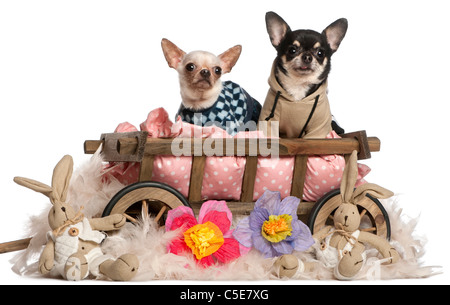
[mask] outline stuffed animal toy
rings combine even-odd
[[[101,218],[87,219],[82,213],[82,207],[78,213],[66,202],[68,189],[73,169],[73,158],[67,154],[59,162],[54,169],[51,187],[35,180],[15,176],[14,181],[20,185],[41,193],[48,197],[53,205],[48,215],[48,221],[52,230],[47,233],[47,243],[40,257],[38,266],[41,274],[61,275],[68,280],[80,280],[85,278],[90,274],[98,277],[103,275],[113,280],[124,281],[130,280],[137,273],[139,262],[136,256],[131,254],[125,254],[115,260],[109,255],[105,255],[100,248],[100,244],[107,235],[101,231],[117,230],[125,224],[126,220],[123,215],[117,214]]]
[[[350,280],[356,277],[361,269],[365,261],[365,248],[364,244],[369,244],[379,251],[384,258],[385,264],[397,262],[400,258],[398,253],[390,244],[386,239],[371,233],[359,230],[362,218],[357,207],[358,202],[364,199],[367,194],[379,199],[388,198],[394,195],[391,191],[385,189],[375,184],[364,184],[355,189],[355,185],[357,177],[357,154],[355,150],[351,155],[344,170],[340,188],[342,203],[336,210],[333,217],[334,226],[326,226],[318,232],[313,235],[315,243],[312,247],[318,261],[325,265],[326,267],[333,268],[335,277],[341,280]],[[283,255],[275,261],[274,266],[280,277],[294,277],[297,272],[307,272],[313,270],[317,262],[302,262],[292,255]]]

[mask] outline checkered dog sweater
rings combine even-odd
[[[193,111],[181,105],[176,116],[181,116],[182,121],[193,124],[202,126],[215,125],[227,131],[227,133],[233,136],[240,131],[247,130],[254,130],[258,121],[262,106],[258,101],[254,99],[241,87],[237,84],[230,81],[225,81],[223,84],[223,88],[215,104],[209,108],[198,112]],[[251,121],[255,122],[254,126],[245,124]]]

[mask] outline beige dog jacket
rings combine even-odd
[[[322,85],[312,94],[299,101],[294,101],[292,96],[284,89],[281,86],[276,79],[275,74],[275,67],[276,63],[274,61],[271,74],[268,81],[270,86],[267,96],[260,115],[259,122],[268,122],[268,130],[270,130],[271,124],[276,121],[279,122],[279,138],[298,138],[304,128],[313,109],[315,103],[317,98],[317,104],[312,116],[305,129],[302,138],[325,138],[332,130],[331,121],[332,123],[332,117],[327,95],[327,81]]]

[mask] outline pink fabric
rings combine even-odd
[[[202,200],[239,200],[246,161],[245,157],[207,157],[205,167],[202,188]],[[339,188],[345,162],[344,158],[339,155],[329,155],[325,156],[312,156],[308,158],[303,201],[316,201],[329,191]],[[216,127],[202,127],[183,122],[178,118],[174,124],[169,119],[167,113],[163,108],[158,108],[149,113],[147,120],[140,125],[141,130],[149,132],[149,137],[158,138],[231,138],[223,129]],[[294,157],[286,157],[274,158],[268,157],[259,157],[253,197],[254,202],[267,190],[280,192],[283,198],[290,195],[293,173]],[[155,156],[152,180],[170,185],[186,197],[188,196],[192,158],[183,156]],[[108,173],[127,185],[138,181],[139,173],[139,164],[131,163],[111,163],[107,169]],[[365,183],[364,177],[370,172],[370,167],[359,163],[359,172],[357,186]],[[252,138],[263,137],[262,132],[240,132],[234,138]],[[121,123],[114,132],[137,131],[136,127],[128,123]],[[327,138],[340,138],[333,130]]]
[[[339,155],[322,155],[308,157],[306,176],[303,193],[303,201],[316,201],[327,193],[340,187],[340,183],[345,165],[345,160],[343,156]],[[283,198],[290,194],[293,175],[294,161],[294,157],[281,157],[277,160],[266,158],[259,158],[258,163],[258,169],[256,177],[253,200],[255,201],[267,190],[280,192]],[[367,182],[363,179],[370,171],[370,167],[359,163],[358,168],[358,178],[356,186]],[[340,138],[333,130],[326,138]]]

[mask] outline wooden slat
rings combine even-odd
[[[305,173],[306,175],[308,156],[306,155],[297,155],[295,158],[293,177],[291,188],[291,196],[294,196],[298,198],[302,199],[305,179]]]
[[[258,157],[256,156],[247,156],[246,158],[246,162],[241,191],[242,189],[240,201],[243,202],[249,202],[253,201],[254,186],[255,182],[256,175],[257,169]]]
[[[145,154],[140,164],[140,168],[139,181],[151,181],[155,156],[151,155]]]
[[[202,186],[204,171],[206,160],[206,156],[198,156],[193,158],[190,181],[188,198],[189,202],[196,202],[201,201],[202,197],[201,196]]]

